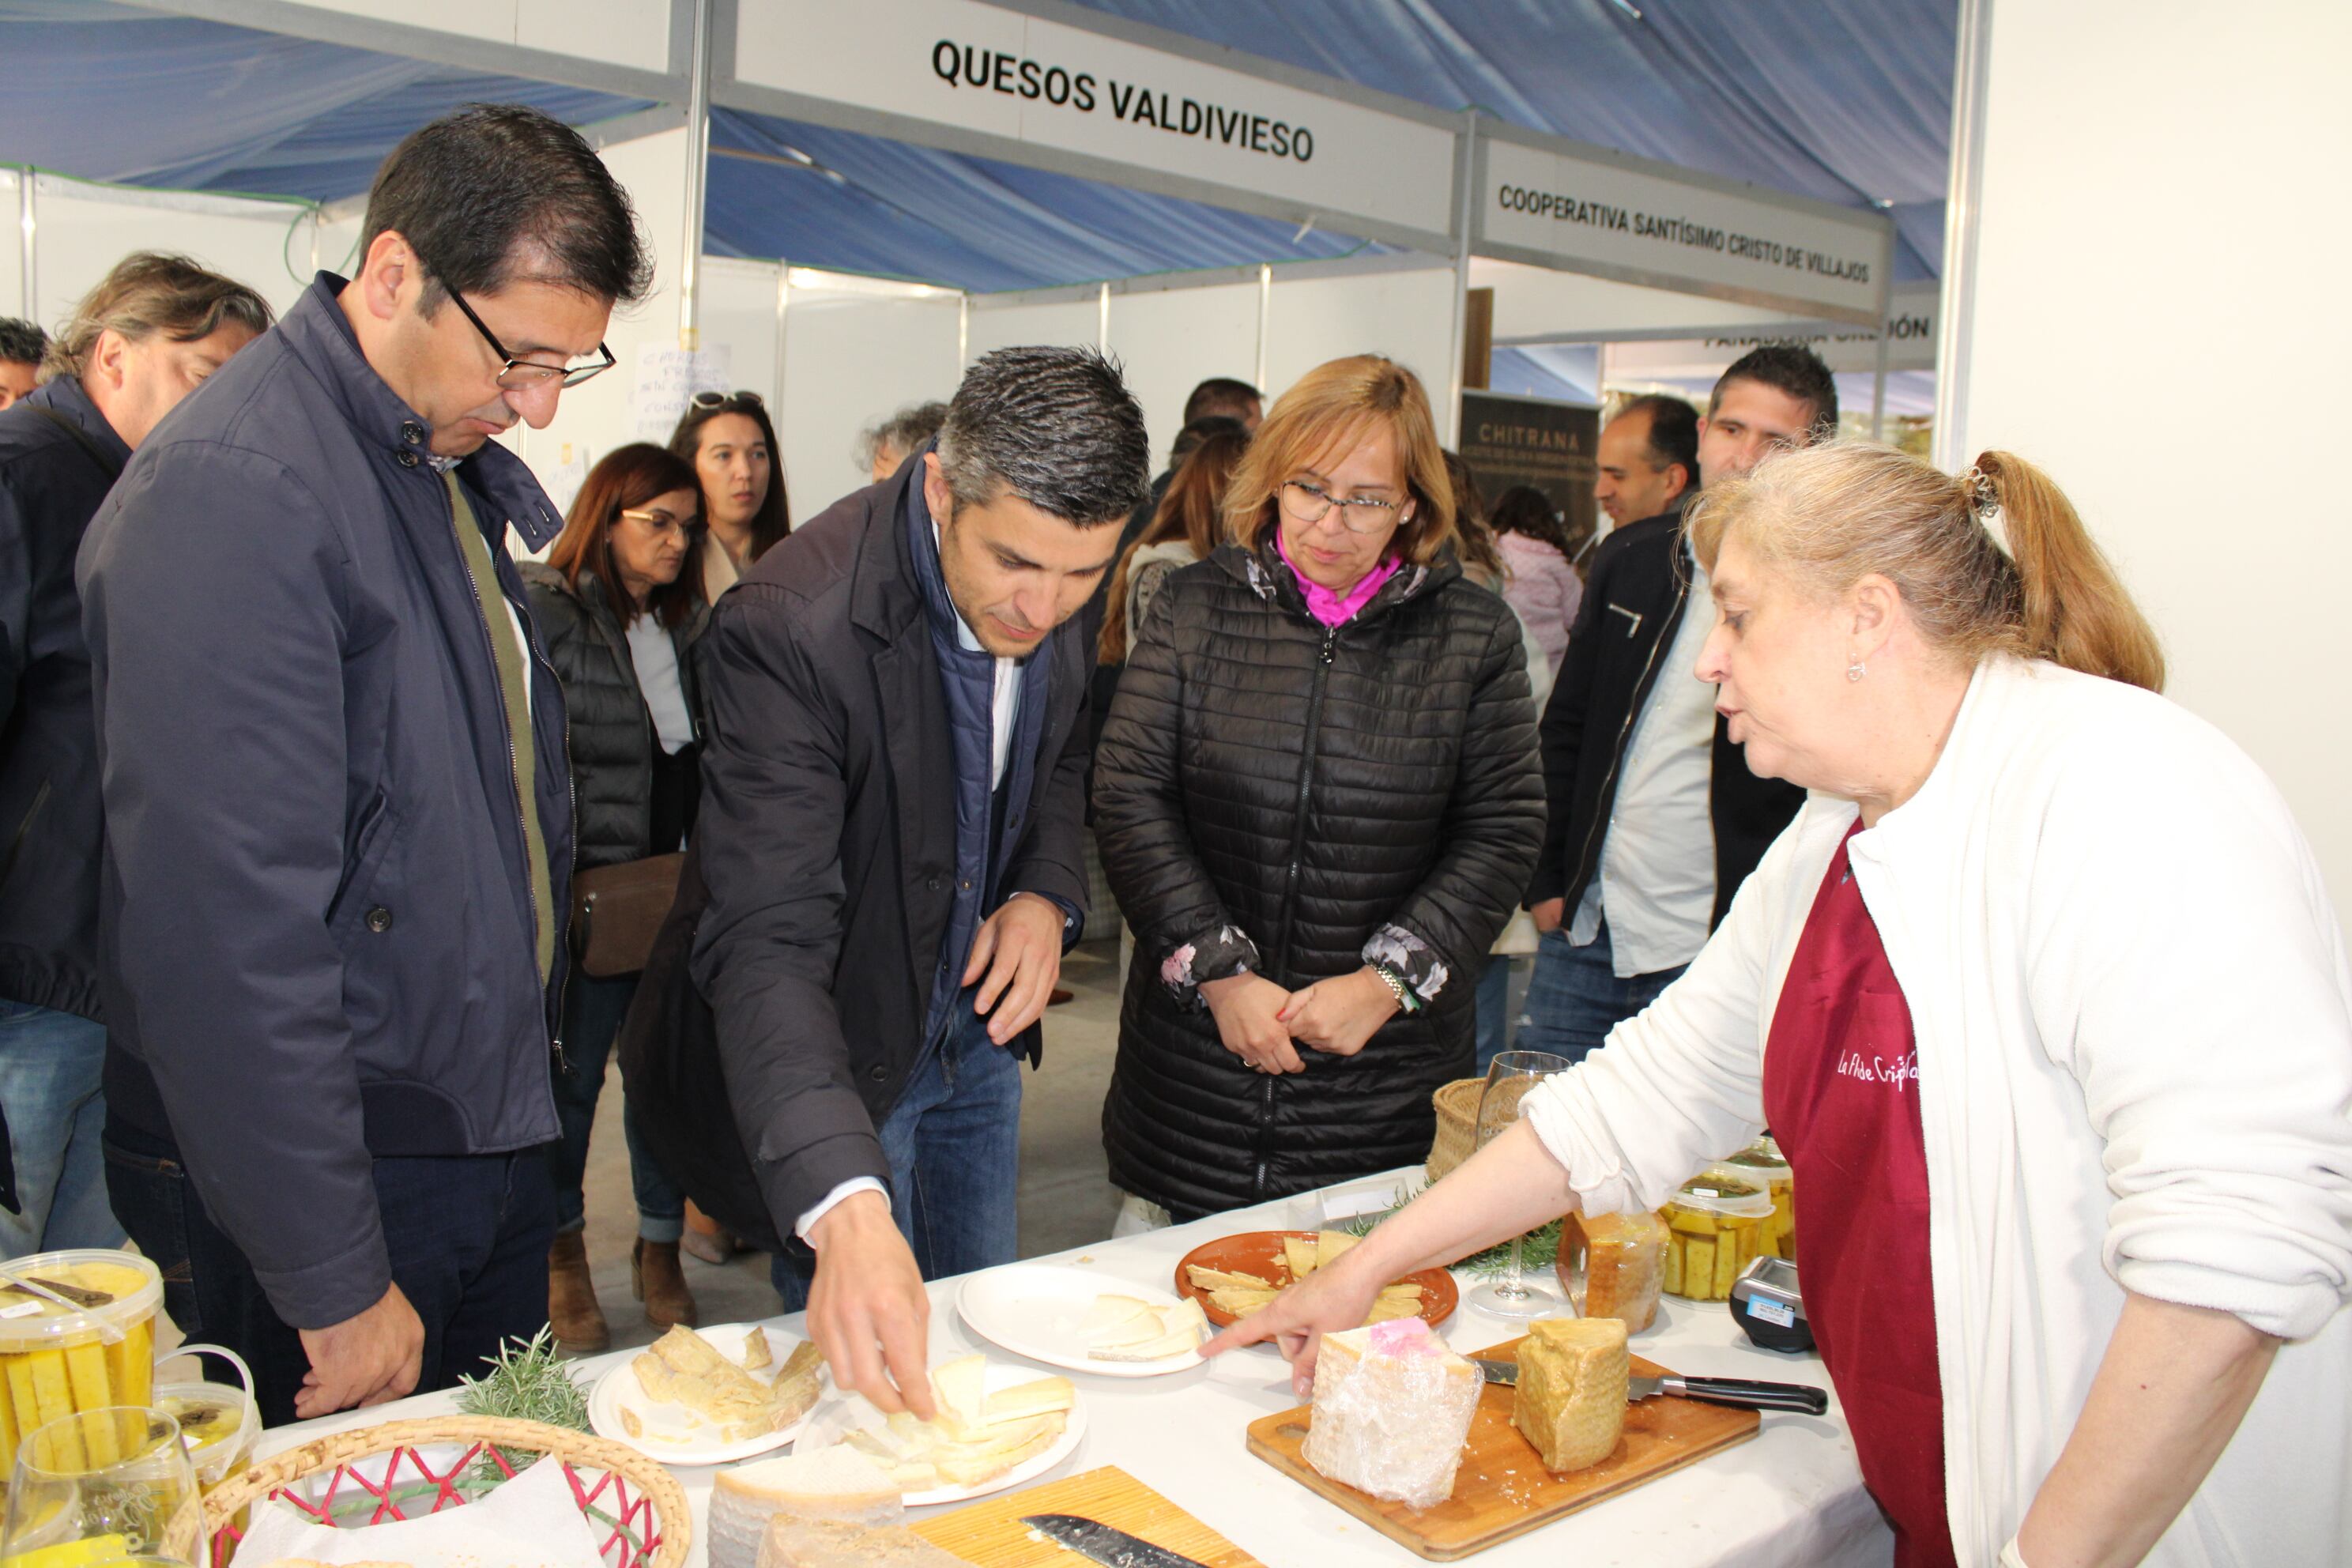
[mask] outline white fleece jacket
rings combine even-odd
[[[2352,966],[2312,853],[2282,799],[2257,766],[2215,729],[2159,697],[2052,666],[2002,658],[1979,668],[1935,771],[1918,795],[1853,840],[1852,867],[1914,1016],[1930,1195],[1930,1238],[1950,1525],[1960,1564],[1991,1564],[2018,1527],[2080,1413],[2127,1291],[2219,1310],[2288,1340],[2234,1440],[2147,1561],[2172,1568],[2352,1563]],[[1529,1097],[1527,1115],[1592,1212],[1657,1207],[1677,1184],[1759,1131],[1762,1055],[1788,966],[1832,854],[1857,813],[1852,803],[1815,795],[1773,846],[1687,973],[1583,1065]]]

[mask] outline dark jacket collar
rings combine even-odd
[[[396,453],[408,449],[425,457],[429,432],[422,418],[394,392],[365,357],[337,299],[348,280],[323,269],[277,327],[289,353],[310,371],[326,388],[332,406],[363,440]],[[521,535],[531,551],[542,550],[561,532],[562,520],[525,463],[497,442],[488,441],[457,469]]]
[[[1276,550],[1269,529],[1254,550],[1236,545],[1221,546],[1210,558],[1262,598],[1310,621],[1313,617],[1296,574]],[[1423,565],[1405,564],[1393,574],[1346,625],[1354,626],[1376,619],[1402,604],[1437,590],[1462,572],[1450,545],[1434,561]]]
[[[853,624],[887,640],[902,635],[909,620],[922,614],[922,603],[901,521],[906,493],[923,467],[918,461],[903,464],[894,476],[868,488],[859,498],[867,510],[851,590],[850,615]]]
[[[130,460],[131,449],[91,400],[76,377],[59,376],[38,388],[25,401],[46,407],[71,420],[115,458],[118,470]]]

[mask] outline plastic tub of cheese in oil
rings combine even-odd
[[[67,1415],[116,1406],[147,1406],[151,1402],[153,1364],[153,1321],[163,1299],[160,1275],[152,1261],[126,1251],[87,1249],[37,1254],[0,1263],[0,1479],[7,1476],[20,1443],[38,1427]]]
[[[179,1379],[158,1383],[153,1391],[153,1405],[177,1419],[201,1492],[206,1493],[248,1468],[261,1429],[250,1366],[235,1352],[215,1345],[182,1345],[161,1359],[167,1364],[183,1357],[215,1355],[233,1365],[242,1385]]]
[[[1660,1213],[1671,1234],[1665,1260],[1664,1288],[1668,1294],[1696,1301],[1727,1301],[1741,1268],[1759,1253],[1764,1227],[1774,1213],[1766,1184],[1718,1171],[1699,1176],[1684,1184]]]
[[[1775,1213],[1766,1227],[1760,1248],[1762,1254],[1794,1260],[1796,1255],[1792,1170],[1775,1140],[1767,1134],[1707,1173],[1727,1173],[1735,1179],[1764,1182],[1772,1202]]]

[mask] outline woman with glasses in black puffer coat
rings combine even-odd
[[[1521,629],[1505,603],[1464,577],[1453,555],[1454,501],[1425,395],[1412,372],[1366,355],[1321,365],[1286,394],[1266,419],[1225,497],[1229,545],[1165,582],[1140,627],[1097,752],[1094,812],[1110,888],[1138,933],[1103,1127],[1113,1183],[1181,1220],[1421,1161],[1433,1140],[1433,1090],[1473,1071],[1476,978],[1534,864],[1546,812]]]

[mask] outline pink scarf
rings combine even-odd
[[[1383,584],[1398,571],[1402,560],[1392,556],[1382,561],[1344,595],[1310,581],[1297,567],[1288,552],[1277,527],[1276,531],[1277,551],[1298,581],[1311,616],[1328,627],[1336,627],[1347,623],[1370,602]]]

